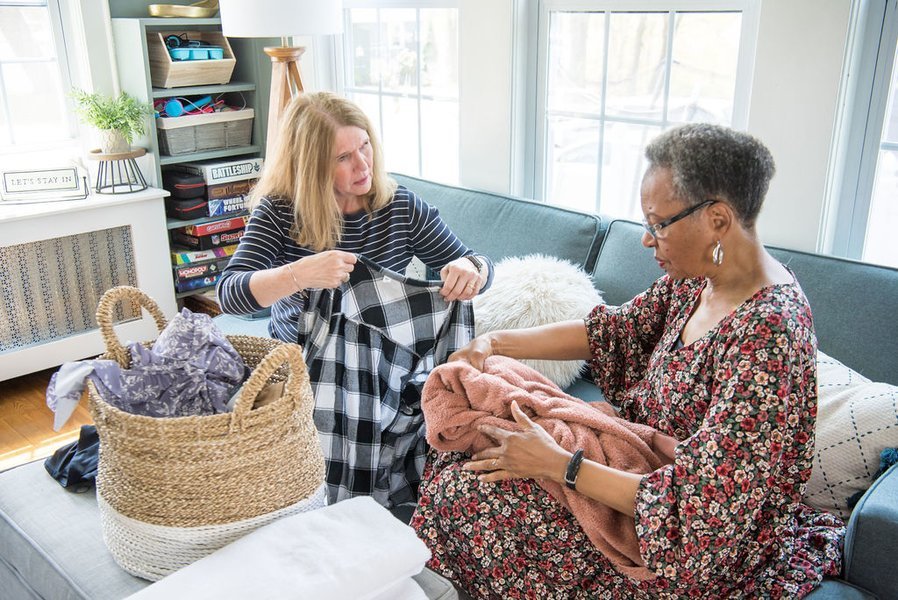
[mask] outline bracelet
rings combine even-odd
[[[568,464],[564,479],[566,486],[573,490],[576,490],[576,481],[583,458],[584,449],[578,449],[573,454]]]
[[[291,263],[286,263],[285,265],[293,281],[297,287],[297,292],[298,292],[304,289],[300,284],[295,277],[294,273],[292,270]]]

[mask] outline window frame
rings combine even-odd
[[[895,59],[898,42],[898,0],[853,0],[850,21],[850,38],[847,45],[839,103],[841,108],[835,128],[833,156],[830,165],[830,175],[826,190],[818,247],[819,252],[863,261],[873,192],[893,69],[898,69]]]
[[[343,7],[344,33],[340,34],[336,49],[336,64],[339,65],[336,75],[337,91],[344,96],[356,93],[376,95],[380,109],[377,124],[382,146],[388,133],[384,131],[383,120],[383,97],[414,98],[417,105],[417,159],[418,173],[413,175],[420,176],[424,173],[422,106],[422,100],[433,100],[450,101],[448,97],[435,96],[421,93],[421,61],[417,60],[416,94],[410,94],[384,90],[379,80],[376,93],[366,89],[357,89],[348,85],[348,74],[354,68],[346,51],[346,46],[351,25],[350,9],[416,9],[417,41],[417,54],[420,58],[421,48],[420,27],[421,23],[419,10],[424,9],[454,9],[460,12],[460,0],[344,0]],[[460,105],[461,90],[459,81],[459,89],[454,101]]]
[[[68,138],[52,141],[42,141],[31,143],[18,143],[14,140],[11,146],[0,146],[0,156],[20,155],[48,151],[55,154],[75,153],[79,151],[81,134],[77,120],[71,108],[71,103],[65,94],[81,79],[78,59],[80,47],[76,44],[80,13],[72,7],[64,8],[63,0],[13,0],[1,3],[5,6],[37,7],[46,6],[49,13],[49,20],[56,54],[55,58],[60,75],[63,95],[57,99],[67,116]],[[0,97],[5,97],[5,86],[0,73]],[[13,116],[9,113],[8,103],[4,103],[7,120]]]
[[[548,122],[547,117],[549,50],[549,14],[553,11],[592,12],[667,12],[671,21],[678,12],[742,12],[740,42],[737,65],[732,127],[736,129],[745,130],[748,124],[756,48],[759,28],[760,8],[755,0],[538,0],[537,12],[536,100],[533,118],[534,143],[533,160],[531,167],[533,196],[540,201],[549,202],[547,186],[548,167],[546,163],[548,152],[546,147]],[[601,155],[598,166],[598,178],[592,210],[601,214],[601,181],[602,173]],[[672,59],[671,52],[667,52],[665,78],[669,81]],[[667,111],[668,95],[665,94],[662,127],[668,128]],[[596,121],[603,127],[606,122],[618,120],[601,115]],[[671,48],[673,28],[669,26],[666,47]],[[607,89],[603,84],[603,99]],[[642,121],[626,120],[638,124]],[[643,123],[657,125],[655,121]]]

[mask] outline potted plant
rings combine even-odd
[[[117,98],[97,93],[91,93],[75,88],[71,94],[76,106],[76,112],[83,122],[96,128],[101,134],[101,152],[108,155],[130,151],[130,145],[136,136],[144,135],[146,128],[146,118],[154,112],[151,104],[140,102],[123,91]]]

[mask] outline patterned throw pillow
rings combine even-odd
[[[544,325],[566,320],[585,318],[594,307],[603,302],[600,294],[593,286],[591,278],[581,269],[569,262],[553,257],[537,254],[506,258],[496,264],[493,284],[488,290],[474,299],[475,331],[477,335],[501,329],[513,329]],[[575,381],[585,362],[581,360],[568,361],[525,360],[521,361],[538,371],[564,389]]]
[[[880,465],[880,454],[885,448],[898,446],[898,387],[889,384],[872,382],[823,352],[818,352],[818,386],[819,390],[815,456],[812,473],[805,492],[804,500],[811,506],[834,513],[846,519],[850,516],[847,500],[855,494],[868,488]]]

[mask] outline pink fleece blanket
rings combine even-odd
[[[642,474],[658,469],[664,462],[650,447],[654,428],[629,422],[616,416],[613,408],[605,403],[590,404],[566,394],[538,372],[512,359],[496,356],[487,358],[483,373],[465,362],[455,361],[438,366],[429,377],[422,392],[422,408],[427,426],[427,440],[436,450],[475,453],[496,444],[476,429],[482,423],[514,431],[521,430],[510,413],[511,402],[515,401],[532,420],[542,426],[562,447],[572,452],[581,447],[587,459],[621,470]],[[634,519],[562,485],[548,480],[538,480],[539,485],[570,510],[592,542],[622,574],[640,580],[651,579],[654,575],[641,560]]]

